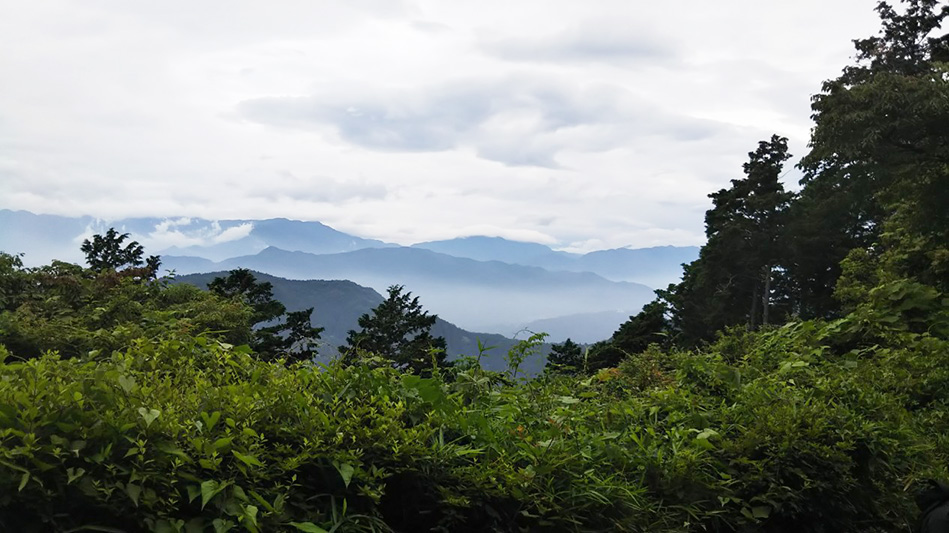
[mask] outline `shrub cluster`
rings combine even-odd
[[[872,345],[854,341],[864,323],[857,315],[830,323],[804,322],[755,333],[734,330],[703,351],[647,351],[593,377],[551,376],[517,383],[474,365],[434,370],[431,377],[402,374],[390,367],[294,364],[260,361],[247,349],[168,325],[159,336],[135,339],[128,349],[85,359],[64,359],[53,353],[23,361],[0,349],[0,527],[5,531],[545,531],[888,531],[907,529],[915,518],[911,489],[919,479],[944,474],[949,446],[949,370],[944,361],[949,341],[926,332],[874,328]]]

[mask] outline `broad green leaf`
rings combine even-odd
[[[262,505],[263,505],[265,509],[272,513],[275,512],[274,507],[261,496],[261,495],[254,491],[249,491],[249,494]]]
[[[220,411],[216,411],[209,415],[205,412],[202,412],[200,416],[208,430],[211,430],[217,423],[221,416]]]
[[[159,417],[160,413],[159,409],[150,409],[146,410],[145,407],[139,407],[138,412],[146,422],[146,427],[150,426],[152,422]]]
[[[120,386],[126,393],[130,393],[134,389],[136,385],[136,381],[134,377],[130,377],[125,375],[119,375],[118,382]]]
[[[183,451],[172,444],[173,443],[165,442],[158,445],[157,448],[161,451],[170,455],[176,456],[182,459],[187,462],[191,462],[191,458]]]
[[[142,490],[140,486],[135,484],[130,483],[125,486],[125,490],[129,497],[133,502],[133,503],[137,508],[139,498]]]
[[[217,518],[212,521],[212,526],[214,527],[215,533],[225,533],[235,527],[234,523],[228,520],[226,520],[219,518]]]
[[[341,476],[343,480],[346,487],[348,487],[351,481],[354,471],[354,467],[347,463],[338,463],[334,462],[334,465]]]
[[[82,468],[67,468],[67,484],[71,484],[74,481],[82,476],[86,471]]]
[[[251,466],[259,466],[263,467],[265,465],[259,461],[255,456],[251,455],[246,455],[241,453],[236,450],[232,450],[232,454],[238,459],[244,463]]]
[[[252,505],[246,505],[243,507],[244,511],[244,516],[255,526],[259,525],[257,523],[258,508]]]
[[[297,522],[290,522],[289,526],[290,525],[306,533],[328,533],[326,530],[316,525],[311,522],[305,522],[301,523]]]
[[[197,497],[201,495],[201,487],[196,485],[188,485],[187,488],[189,499],[189,503],[194,501]]]
[[[219,493],[226,488],[229,483],[228,482],[220,483],[214,480],[207,480],[201,484],[202,509]]]

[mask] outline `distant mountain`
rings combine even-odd
[[[388,285],[401,284],[416,295],[427,309],[467,328],[483,330],[491,325],[528,323],[534,320],[555,316],[606,311],[635,312],[654,297],[652,290],[642,284],[609,281],[595,274],[583,272],[552,272],[536,267],[460,258],[416,248],[401,247],[366,249],[340,254],[317,255],[269,248],[255,255],[234,258],[213,264],[213,271],[246,268],[293,279],[347,279],[383,292]],[[182,274],[191,273],[195,259],[164,256],[164,266]]]
[[[620,248],[593,252],[581,255],[553,250],[545,245],[507,240],[502,238],[477,236],[419,243],[412,246],[454,256],[484,261],[497,261],[539,267],[549,270],[595,273],[609,280],[637,282],[655,288],[665,288],[668,284],[678,282],[681,277],[683,263],[690,263],[698,257],[698,247],[692,246],[680,247],[666,246],[636,249]]]
[[[633,313],[617,311],[603,311],[599,312],[576,314],[535,320],[522,325],[519,327],[536,332],[545,332],[550,335],[547,340],[552,343],[561,343],[569,338],[575,342],[588,344],[610,338],[620,325],[627,321]],[[504,333],[511,331],[518,331],[516,327],[509,326],[507,327],[495,327],[494,330]]]
[[[699,247],[695,246],[676,247],[671,245],[655,247],[635,249],[621,248],[590,252],[578,258],[578,262],[568,270],[578,270],[594,272],[608,279],[639,282],[655,288],[665,288],[671,283],[677,283],[681,280],[683,264],[690,263],[698,258]]]
[[[50,215],[38,215],[25,211],[16,211],[0,209],[0,251],[13,254],[25,253],[23,260],[27,265],[36,266],[49,263],[54,259],[69,262],[81,262],[84,258],[80,250],[83,232],[95,221],[92,217],[65,217]]]
[[[131,234],[131,238],[143,244],[148,254],[169,255],[184,255],[216,261],[238,256],[255,254],[272,245],[287,250],[321,254],[346,252],[363,248],[395,246],[375,239],[365,239],[344,233],[318,222],[281,219],[253,220],[227,220],[215,221],[198,218],[132,218],[108,221],[89,217],[66,217],[51,215],[38,215],[24,211],[0,210],[0,251],[11,253],[26,252],[25,261],[28,265],[46,264],[55,259],[73,262],[82,262],[84,258],[79,250],[82,240],[96,233],[103,233],[110,227]]]
[[[557,267],[571,265],[580,255],[555,251],[547,246],[536,243],[513,241],[498,237],[472,236],[446,240],[425,242],[412,245],[412,247],[425,249],[457,257],[467,258],[482,261],[498,261],[529,266],[549,267],[553,266]]]
[[[292,311],[315,307],[311,318],[312,324],[326,328],[321,335],[320,358],[327,361],[338,355],[337,347],[344,344],[349,330],[358,329],[358,318],[382,302],[384,298],[374,290],[349,281],[301,280],[290,280],[255,271],[258,281],[272,283],[274,297]],[[441,336],[446,339],[448,359],[453,360],[463,355],[478,356],[478,339],[486,346],[495,346],[482,359],[482,365],[489,370],[502,370],[506,368],[504,355],[516,341],[498,334],[470,332],[439,318],[432,330],[433,336]],[[178,276],[174,279],[176,283],[188,283],[204,289],[217,276],[227,276],[226,271]],[[547,360],[542,356],[526,362],[525,371],[531,374],[539,373]]]
[[[365,248],[395,246],[375,239],[365,239],[347,234],[315,221],[297,221],[280,218],[261,220],[233,220],[214,222],[201,219],[192,219],[185,227],[175,226],[180,231],[189,231],[193,233],[206,232],[209,227],[220,227],[222,235],[229,230],[233,236],[243,235],[232,240],[180,247],[175,246],[159,251],[164,255],[188,255],[218,261],[238,256],[255,254],[269,247],[275,247],[290,251],[298,251],[316,254],[329,254],[351,251]]]
[[[537,329],[536,320],[546,320],[543,328],[559,336],[564,331],[576,339],[596,339],[614,327],[617,316],[631,315],[654,296],[647,287],[663,287],[680,279],[681,263],[691,262],[698,255],[698,247],[667,247],[605,250],[582,255],[556,251],[544,245],[490,237],[471,237],[421,243],[408,248],[346,234],[320,223],[282,219],[213,221],[199,218],[133,218],[111,221],[92,218],[39,215],[23,211],[0,210],[0,251],[11,253],[25,252],[24,262],[29,266],[45,265],[54,259],[78,263],[85,262],[79,248],[83,240],[112,226],[144,245],[147,254],[161,254],[165,267],[186,274],[246,267],[276,275],[300,279],[347,279],[383,292],[389,284],[402,284],[419,296],[426,308],[470,329],[510,333],[525,327]],[[604,317],[602,323],[590,318],[591,314]]]
[[[83,239],[112,227],[131,234],[132,238],[144,245],[147,253],[165,256],[185,256],[219,262],[231,258],[257,254],[269,247],[315,254],[334,254],[369,248],[397,247],[382,241],[357,237],[334,229],[319,222],[281,219],[216,221],[198,218],[133,218],[109,221],[87,217],[67,217],[35,214],[24,211],[0,210],[0,251],[11,253],[26,252],[24,259],[27,265],[45,264],[55,259],[79,263],[84,259],[78,248]],[[698,247],[664,247],[602,250],[582,255],[556,251],[542,244],[515,241],[494,237],[476,236],[414,244],[413,248],[425,249],[456,257],[485,261],[498,261],[553,270],[595,273],[609,280],[641,283],[651,287],[661,288],[681,278],[681,264],[690,262],[698,257]],[[211,267],[207,262],[201,268],[196,258],[187,270],[192,272]]]

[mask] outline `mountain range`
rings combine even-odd
[[[640,284],[610,281],[591,273],[550,271],[537,267],[510,264],[497,261],[479,261],[451,256],[417,248],[369,248],[346,253],[317,255],[303,252],[290,252],[271,247],[255,255],[238,257],[215,263],[163,255],[164,265],[180,274],[246,268],[292,279],[347,279],[382,292],[390,285],[402,285],[419,298],[424,307],[451,321],[472,329],[494,331],[510,335],[535,320],[573,314],[617,310],[633,312],[652,298],[652,289]]]
[[[493,260],[554,270],[595,273],[609,280],[636,282],[655,288],[665,288],[668,284],[677,282],[681,275],[680,265],[695,260],[698,256],[698,247],[686,247],[664,246],[634,249],[620,248],[590,252],[584,255],[553,250],[545,245],[513,241],[497,237],[473,236],[447,240],[418,243],[411,246],[450,255],[484,261]]]
[[[312,324],[325,328],[321,335],[318,352],[320,360],[329,360],[338,354],[338,347],[345,344],[348,331],[358,329],[358,318],[382,302],[385,298],[374,290],[349,281],[335,280],[290,280],[259,272],[253,272],[258,281],[272,283],[274,298],[284,304],[289,311],[299,311],[310,307],[314,308],[311,319]],[[505,354],[515,344],[516,340],[496,334],[470,332],[438,317],[432,329],[433,336],[446,338],[448,360],[454,360],[461,356],[478,356],[478,341],[485,347],[491,347],[481,358],[482,365],[485,369],[500,371],[506,368]],[[177,276],[174,283],[188,283],[204,289],[216,277],[228,275],[226,271]],[[526,361],[522,367],[525,373],[535,375],[541,371],[546,363],[546,354],[550,345],[545,345],[539,355]]]
[[[197,218],[136,218],[108,221],[86,217],[39,215],[23,211],[0,210],[0,251],[23,254],[26,265],[42,265],[54,259],[80,263],[84,260],[78,248],[83,240],[112,226],[144,245],[147,254],[161,254],[164,267],[182,275],[242,267],[294,279],[350,280],[383,293],[387,286],[399,283],[419,297],[425,308],[465,328],[511,335],[525,327],[545,329],[555,343],[570,337],[581,343],[600,340],[652,298],[652,287],[662,287],[679,279],[682,264],[696,259],[698,247],[623,248],[580,254],[557,251],[541,244],[480,236],[419,243],[408,247],[350,235],[320,223],[282,219],[213,221]]]

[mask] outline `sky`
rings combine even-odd
[[[107,220],[138,216],[317,220],[348,233],[402,244],[472,235],[502,236],[580,253],[605,248],[703,244],[707,195],[742,177],[741,166],[758,142],[776,133],[788,137],[793,163],[805,153],[810,126],[810,96],[852,60],[852,40],[877,33],[876,0],[735,0],[666,2],[631,0],[440,0],[254,1],[0,0],[0,208],[70,216],[88,215]],[[791,167],[783,179],[793,189],[800,175]]]

